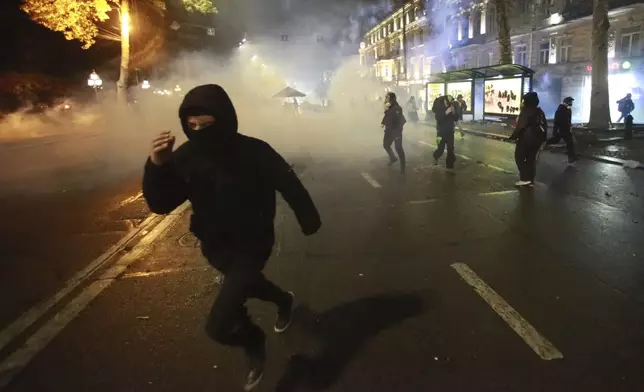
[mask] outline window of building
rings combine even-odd
[[[550,46],[549,42],[545,42],[540,44],[539,59],[539,64],[549,64],[550,52]]]
[[[640,36],[641,34],[641,26],[635,26],[631,27],[622,29],[621,33],[620,44],[620,55],[626,57],[635,56],[640,54],[641,50]]]
[[[560,55],[559,62],[562,63],[567,63],[571,61],[572,47],[572,38],[568,38],[566,39],[562,39],[560,47]]]
[[[475,11],[472,17],[473,19],[473,23],[472,36],[476,36],[480,34],[481,34],[481,22],[482,18],[481,17],[482,15],[480,11]]]
[[[463,69],[469,68],[469,65],[470,59],[468,55],[464,54],[462,57],[462,62],[461,60],[460,68]]]
[[[493,34],[497,33],[497,28],[496,11],[494,7],[490,7],[488,10],[487,15],[487,19],[486,28],[488,33]]]
[[[527,46],[525,45],[518,45],[516,46],[515,55],[515,63],[525,66],[528,66],[527,61]]]

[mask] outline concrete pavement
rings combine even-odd
[[[280,285],[297,293],[298,311],[294,328],[281,337],[269,332],[276,313],[269,305],[253,302],[250,307],[255,319],[269,334],[269,367],[259,391],[389,391],[393,390],[490,391],[636,391],[642,387],[644,302],[641,231],[642,207],[639,197],[644,189],[643,173],[590,161],[581,162],[576,170],[567,167],[559,154],[542,154],[536,189],[516,191],[511,146],[479,138],[459,139],[456,150],[461,155],[454,174],[434,166],[429,158],[433,136],[425,127],[405,131],[410,170],[405,178],[386,166],[378,141],[346,134],[345,143],[363,146],[361,155],[348,159],[313,152],[289,156],[320,208],[325,228],[314,237],[304,239],[290,210],[280,203],[277,222],[278,242],[266,273]],[[7,384],[5,391],[161,391],[240,390],[245,368],[240,353],[212,344],[203,333],[203,321],[218,287],[218,275],[206,265],[189,233],[187,215],[61,331],[31,362]],[[479,279],[467,280],[457,267],[465,264]],[[542,355],[548,343],[563,357]],[[19,341],[12,352],[21,352]]]

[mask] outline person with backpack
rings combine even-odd
[[[537,92],[529,92],[523,96],[523,107],[519,115],[518,121],[513,133],[508,139],[516,141],[515,155],[515,159],[520,175],[520,179],[515,185],[519,187],[534,186],[536,174],[536,165],[539,152],[546,140],[547,130],[547,123],[545,115],[543,111],[539,106],[539,100]]]
[[[566,143],[569,164],[572,164],[578,160],[575,153],[574,141],[572,133],[572,121],[571,119],[572,107],[574,99],[571,97],[566,97],[559,106],[555,114],[554,118],[553,137],[547,140],[546,146],[556,144],[563,138]]]
[[[433,156],[436,165],[447,147],[446,167],[453,170],[456,159],[454,148],[454,136],[455,124],[457,120],[457,108],[458,104],[451,95],[437,97],[432,106],[432,111],[435,116],[437,132],[437,149],[434,151]]]
[[[619,123],[622,119],[624,119],[630,115],[635,108],[632,99],[632,94],[628,93],[625,97],[617,101],[618,106],[618,110],[621,114],[620,118],[616,121]]]
[[[463,97],[461,93],[457,97],[457,102],[456,100],[457,105],[455,106],[456,110],[457,120],[458,121],[462,123],[463,119],[463,114],[467,111],[468,107],[466,102]],[[460,126],[458,126],[461,136],[461,138],[464,138],[465,134]]]
[[[406,172],[406,158],[402,143],[402,138],[403,128],[406,122],[402,107],[398,104],[396,94],[392,92],[388,92],[385,98],[385,111],[381,124],[384,128],[383,146],[389,157],[389,167],[400,159],[400,169],[402,175]],[[398,158],[393,152],[391,146],[394,143]]]

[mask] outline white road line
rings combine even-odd
[[[143,195],[142,191],[135,195],[128,198],[124,200],[120,203],[120,206],[124,206],[133,202],[136,201],[142,197],[143,197]]]
[[[194,267],[190,268],[176,268],[164,269],[156,271],[144,272],[137,272],[120,275],[119,279],[125,279],[142,278],[153,277],[171,274],[192,272],[199,271],[207,271],[213,269],[210,267]]]
[[[488,285],[472,270],[465,263],[455,263],[451,265],[456,271],[492,308],[533,350],[538,356],[545,360],[562,359],[563,355],[551,342],[544,337],[510,305]]]
[[[24,345],[5,359],[0,365],[0,389],[6,387],[17,374],[43,349],[85,308],[104,290],[108,287],[121,275],[125,272],[129,265],[140,258],[150,249],[150,245],[178,221],[189,206],[189,202],[185,202],[171,214],[167,216],[147,234],[139,242],[132,250],[111,267],[97,280],[93,282],[48,321],[26,341]]]
[[[423,204],[432,203],[438,201],[437,199],[425,199],[427,200],[423,200],[409,201],[408,204],[414,204],[412,205]]]
[[[437,148],[437,146],[428,142],[424,141],[420,141],[417,143],[429,146],[435,148]]]
[[[22,333],[39,319],[60,301],[81,284],[92,274],[106,263],[110,259],[124,248],[127,243],[140,233],[145,231],[155,222],[159,219],[158,215],[152,214],[145,219],[139,227],[132,230],[123,238],[117,243],[66,282],[63,288],[56,293],[51,297],[31,308],[12,323],[3,329],[0,333],[0,350]]]
[[[507,194],[518,193],[519,191],[515,189],[516,190],[508,190],[492,192],[482,193],[477,194],[477,196],[489,196],[502,195]]]
[[[485,166],[489,168],[500,172],[507,173],[511,173],[510,171],[499,167],[494,165],[486,164],[482,164]]]
[[[366,172],[362,172],[364,173],[361,173],[362,177],[372,186],[375,188],[382,188],[382,186]]]

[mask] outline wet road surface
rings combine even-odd
[[[0,310],[0,327],[4,327],[22,313],[53,293],[76,272],[84,267],[122,237],[148,213],[143,200],[124,203],[140,192],[141,165],[136,166],[126,163],[118,170],[114,170],[113,162],[101,155],[107,144],[105,138],[94,135],[50,137],[25,141],[0,144],[0,234]]]
[[[542,153],[536,188],[518,191],[513,187],[516,177],[511,145],[473,137],[457,140],[457,153],[461,154],[454,174],[432,164],[430,157],[434,134],[423,127],[405,132],[410,167],[405,178],[387,166],[378,143],[369,144],[364,137],[345,136],[346,143],[359,147],[361,154],[340,158],[315,152],[288,155],[319,206],[325,225],[318,235],[304,239],[291,212],[281,203],[277,221],[278,242],[266,274],[283,287],[296,292],[298,305],[296,324],[283,337],[270,333],[276,312],[267,303],[251,302],[250,312],[268,334],[269,364],[260,391],[426,391],[546,391],[638,391],[643,383],[644,268],[641,236],[643,172],[585,160],[572,169],[563,163],[565,155]],[[150,253],[134,263],[58,334],[6,387],[5,391],[159,391],[240,390],[245,370],[241,354],[208,341],[202,324],[218,288],[217,273],[206,266],[189,234],[187,213],[159,240]]]

